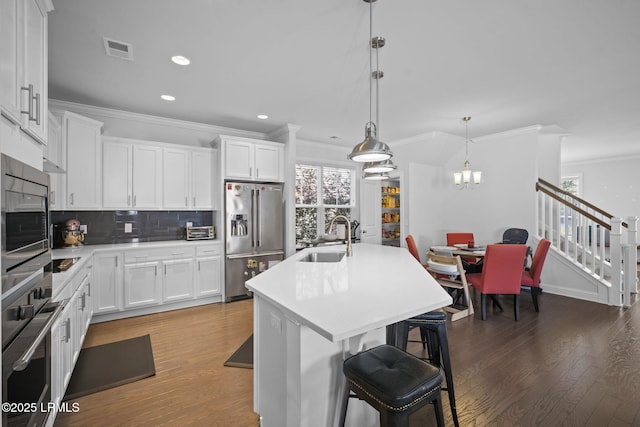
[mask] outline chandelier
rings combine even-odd
[[[372,3],[377,0],[362,0],[369,4],[370,29],[369,36],[369,121],[365,126],[365,139],[360,144],[356,145],[348,156],[350,160],[357,162],[365,163],[363,170],[365,179],[388,179],[387,173],[397,167],[389,160],[392,156],[392,152],[387,144],[377,139],[379,119],[379,80],[384,76],[383,72],[379,70],[378,61],[378,52],[385,44],[385,38],[380,36],[372,37],[373,18]],[[373,102],[373,82],[374,78],[376,83],[376,121],[374,122],[372,118]],[[376,71],[373,70],[373,49],[376,49]]]
[[[470,168],[470,163],[468,159],[468,146],[470,141],[468,137],[468,123],[472,118],[467,116],[462,118],[465,123],[466,148],[465,155],[464,169],[460,172],[454,172],[454,181],[455,185],[462,185],[462,188],[468,188],[469,184],[473,181],[473,184],[481,184],[481,171],[472,171]]]

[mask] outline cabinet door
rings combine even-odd
[[[72,113],[66,112],[63,119],[64,139],[66,146],[67,162],[66,160],[67,208],[71,210],[86,209],[96,209],[100,207],[101,197],[101,189],[100,182],[101,174],[100,151],[100,137],[101,123]]]
[[[22,73],[22,69],[19,54],[19,45],[18,4],[20,0],[4,0],[0,2],[0,52],[3,52],[0,56],[0,103],[3,113],[15,123],[20,123],[21,119],[20,114],[20,92]]]
[[[221,292],[221,256],[215,256],[213,257],[205,257],[196,259],[195,284],[195,293],[196,297],[201,297],[215,295],[219,295]]]
[[[249,142],[228,140],[230,141],[225,141],[225,178],[248,179],[253,179],[254,148],[254,144]]]
[[[283,161],[282,156],[283,152],[281,147],[256,144],[255,149],[255,177],[257,180],[268,181],[282,181],[282,174],[281,170]]]
[[[161,264],[157,262],[148,262],[150,263],[129,264],[125,265],[124,270],[125,279],[124,280],[124,308],[135,308],[141,306],[153,305],[161,303],[161,289],[160,285],[161,275]]]
[[[144,145],[133,145],[133,166],[132,170],[133,176],[133,207],[139,209],[143,208],[156,209],[162,207],[161,200],[162,176],[161,172],[162,164],[162,150],[156,147]]]
[[[28,88],[32,86],[32,90],[24,93],[22,106],[24,111],[28,109],[32,111],[31,117],[23,114],[23,127],[28,133],[41,142],[46,143],[47,137],[47,105],[48,101],[47,80],[47,11],[41,9],[37,0],[24,0],[21,4],[24,9],[23,17],[24,37],[22,52],[24,52],[23,81],[22,87]]]
[[[192,160],[191,181],[192,185],[191,200],[191,207],[195,209],[213,209],[213,152],[204,152],[194,151],[192,154]]]
[[[62,125],[54,115],[49,114],[48,141],[45,151],[45,156],[49,161],[62,168],[64,164],[62,154]],[[61,182],[65,174],[57,173],[50,174],[49,201],[49,210],[58,210],[63,209],[63,198],[59,192],[62,187]]]
[[[102,158],[103,172],[102,176],[103,194],[103,207],[107,209],[127,209],[132,207],[132,145],[113,141],[103,141],[102,150]]]
[[[122,253],[114,254],[98,254],[94,255],[93,270],[91,285],[91,295],[93,299],[93,308],[95,314],[114,312],[122,310],[123,275],[122,274]]]
[[[361,202],[360,207],[362,220],[360,225],[361,229],[361,243],[381,244],[381,189],[379,181],[368,181],[363,179],[361,182]]]
[[[180,300],[189,299],[193,297],[193,259],[183,259],[179,260],[163,261],[164,274],[163,283],[163,302],[169,302]]]
[[[163,152],[163,207],[166,209],[187,209],[189,206],[189,154],[186,150],[172,149],[165,148]]]

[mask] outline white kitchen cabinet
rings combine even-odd
[[[191,257],[187,259],[176,259],[163,261],[163,302],[170,302],[179,300],[190,299],[193,297],[193,276],[194,265],[192,257],[193,253],[191,250]]]
[[[102,179],[103,195],[102,206],[106,209],[161,209],[161,188],[162,150],[151,145],[134,143],[129,140],[105,137],[102,144]]]
[[[93,304],[94,314],[100,314],[121,311],[123,308],[122,296],[123,290],[123,256],[122,252],[112,253],[101,253],[94,254],[93,272],[92,279]]]
[[[168,209],[189,209],[189,151],[175,148],[164,148],[163,151],[163,208]]]
[[[252,140],[244,138],[226,137],[221,137],[224,155],[224,175],[225,179],[236,179],[260,181],[274,181],[279,182],[283,181],[283,157],[284,153],[282,144],[265,141]]]
[[[92,301],[92,288],[91,284],[92,278],[92,268],[91,261],[79,270],[58,297],[68,296],[65,308],[52,326],[51,339],[51,381],[52,401],[59,404],[63,398],[81,349],[93,314]]]
[[[161,277],[162,267],[160,262],[155,261],[147,262],[129,264],[125,264],[124,271],[124,308],[128,309],[157,304],[161,303],[162,299]]]
[[[163,209],[183,210],[187,209],[200,210],[213,209],[214,192],[213,162],[216,151],[208,149],[204,150],[169,148],[163,148]]]
[[[194,282],[195,287],[194,292],[196,297],[201,297],[221,294],[222,275],[221,264],[222,266],[221,249],[219,245],[208,245],[196,248],[196,258]]]
[[[72,356],[73,352],[72,331],[72,316],[75,306],[67,305],[58,320],[53,324],[51,334],[51,381],[52,401],[57,404],[61,402],[72,373]]]
[[[214,163],[217,158],[217,150],[194,150],[191,154],[191,208],[198,210],[217,209],[217,176],[213,173],[214,167]]]
[[[0,50],[3,54],[0,58],[0,102],[3,114],[15,123],[19,123],[24,131],[37,141],[46,145],[47,138],[48,68],[48,13],[54,9],[51,0],[3,0],[0,4]]]
[[[101,205],[101,137],[102,123],[86,117],[70,112],[64,112],[62,117],[63,133],[63,144],[66,160],[64,167],[66,171],[66,210],[85,210],[99,209]]]

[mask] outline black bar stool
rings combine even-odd
[[[399,347],[406,352],[409,330],[413,327],[420,327],[422,345],[427,348],[429,362],[437,366],[442,367],[445,375],[446,387],[442,390],[447,390],[449,398],[452,416],[455,427],[459,427],[452,374],[446,326],[447,314],[443,311],[433,311],[416,316],[405,321],[403,325],[398,327],[399,341]]]
[[[367,402],[380,413],[380,427],[407,427],[410,414],[428,403],[432,403],[435,409],[438,426],[444,427],[444,420],[440,392],[442,381],[442,375],[440,369],[391,345],[384,344],[349,357],[344,361],[343,370],[347,381],[343,401],[340,426],[344,427],[345,423],[347,406],[351,390],[359,398]]]

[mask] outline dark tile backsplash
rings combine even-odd
[[[84,245],[158,241],[171,240],[181,240],[185,238],[185,228],[186,222],[192,222],[194,226],[209,226],[214,225],[214,211],[128,211],[51,211],[51,221],[53,225],[53,248],[64,247],[63,236],[66,221],[70,219],[78,219],[80,223],[87,225],[87,233],[84,241]],[[132,233],[125,233],[125,223],[132,223]]]

